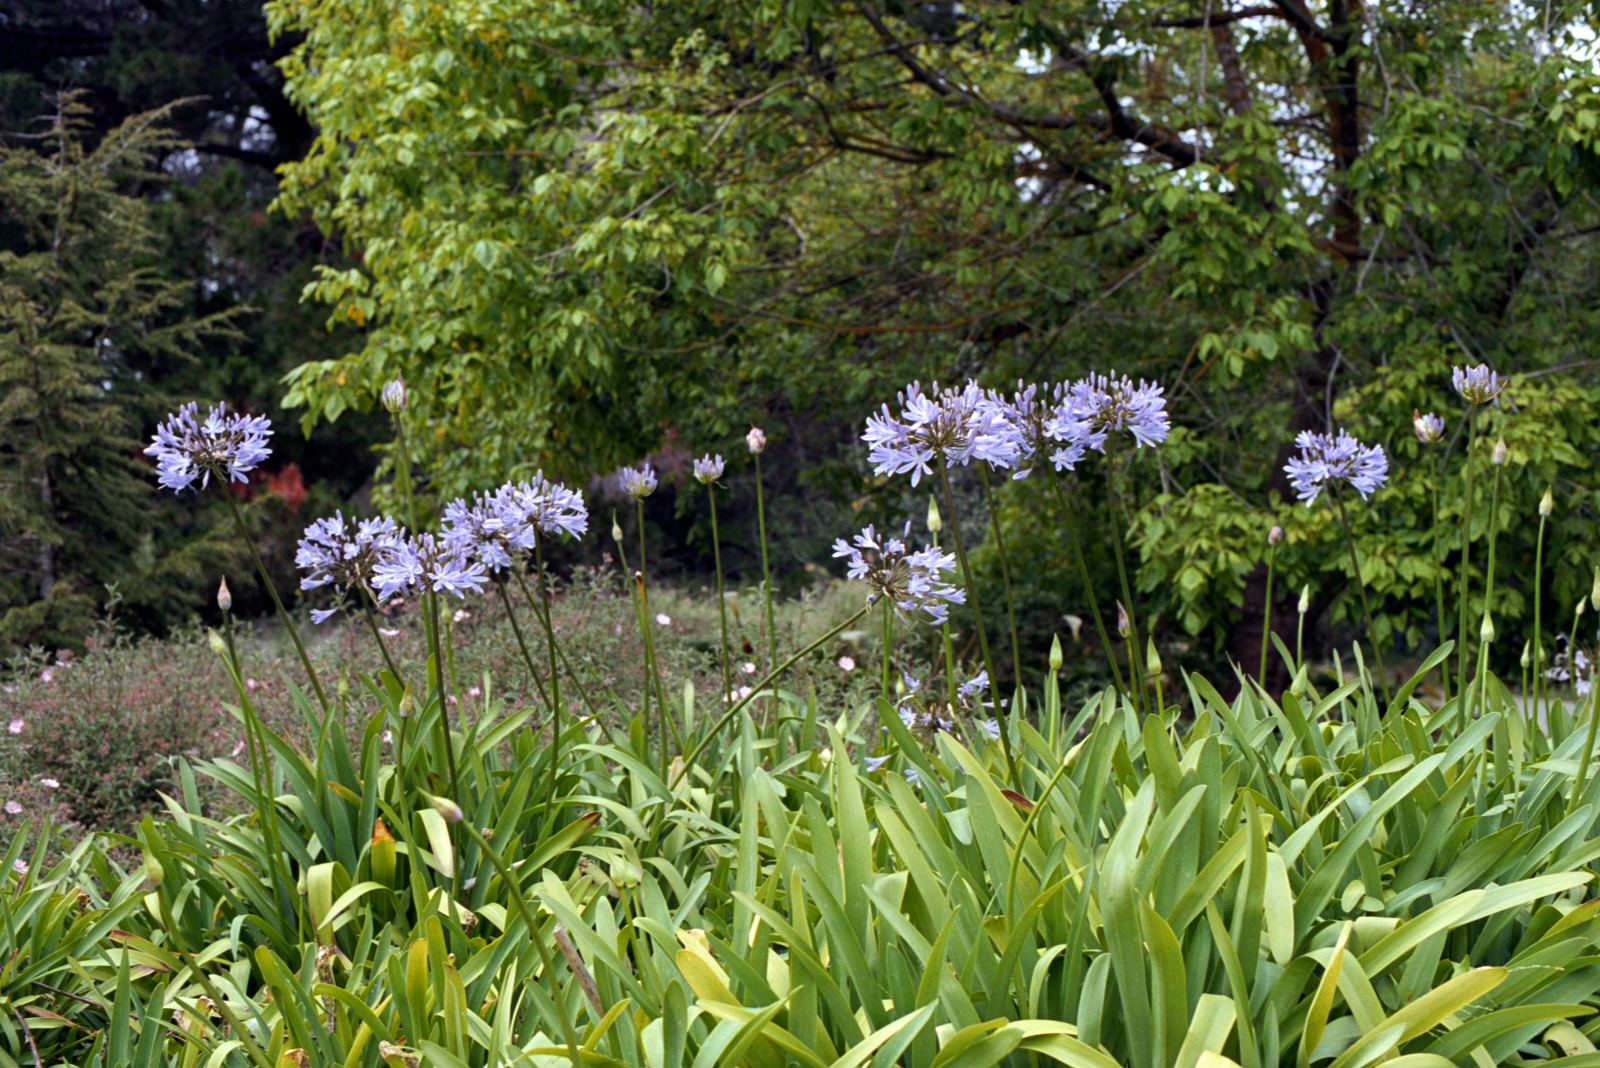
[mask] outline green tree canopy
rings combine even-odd
[[[1447,389],[1450,364],[1485,361],[1520,377],[1497,415],[1523,477],[1508,488],[1508,515],[1528,514],[1545,481],[1557,480],[1574,524],[1593,517],[1594,401],[1597,82],[1586,52],[1593,21],[1585,5],[1274,3],[1024,0],[969,3],[687,2],[472,0],[431,6],[274,0],[273,25],[305,36],[285,63],[290,92],[321,130],[308,157],[285,170],[284,203],[310,209],[361,254],[349,270],[324,269],[313,293],[372,332],[362,353],[301,367],[289,395],[311,423],[368,403],[385,378],[404,372],[422,403],[412,413],[440,488],[454,492],[534,465],[580,467],[633,458],[672,426],[683,440],[722,442],[748,413],[781,407],[834,432],[912,376],[979,377],[990,385],[1112,367],[1166,383],[1178,427],[1170,446],[1128,471],[1142,502],[1143,578],[1155,611],[1199,634],[1235,613],[1275,519],[1289,528],[1289,589],[1331,565],[1329,515],[1289,510],[1280,465],[1296,430],[1340,424],[1391,449],[1398,469],[1362,545],[1392,624],[1420,637],[1433,575],[1426,509],[1432,465],[1409,438],[1413,405],[1460,411]],[[1526,590],[1505,590],[1513,614]]]

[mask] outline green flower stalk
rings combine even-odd
[[[769,670],[776,661],[776,621],[773,603],[764,502],[764,483],[761,467],[761,457],[766,445],[766,436],[760,428],[752,426],[746,437],[747,448],[754,459],[757,502],[758,532],[761,550],[763,577],[764,615],[763,619],[767,642],[767,666]]]
[[[725,694],[733,692],[730,663],[731,653],[728,634],[727,611],[715,496],[716,484],[724,472],[724,461],[720,455],[713,457],[709,455],[694,462],[695,478],[706,486],[713,538],[714,563],[716,575],[716,593],[719,611],[720,633],[719,658]]]
[[[1281,526],[1274,525],[1268,533],[1268,555],[1261,645],[1258,676],[1258,685],[1264,690],[1271,631],[1272,602],[1276,547],[1283,540],[1284,532]]]
[[[955,662],[950,625],[947,618],[941,624],[947,697],[947,703],[954,707],[956,699]],[[942,530],[942,517],[939,511],[936,497],[930,494],[927,518],[927,526],[933,538],[934,547],[940,547],[939,535]]]
[[[1097,603],[1094,588],[1074,525],[1070,520],[1071,513],[1062,484],[1063,479],[1059,477],[1050,480],[1063,514],[1063,525],[1067,532],[1072,555],[1097,632],[1112,672],[1115,688],[1125,695],[1131,696],[1122,675],[1115,651]]]
[[[973,612],[980,650],[991,685],[996,678],[977,587],[973,577],[960,529],[959,519],[948,474],[948,465],[941,454],[939,461],[939,474],[946,506],[952,513],[952,533],[957,556]],[[1000,738],[1006,759],[1009,777],[1014,788],[1020,788],[1020,776],[1010,740],[1010,710],[997,707]],[[998,702],[998,690],[996,686],[996,697]]]
[[[1121,605],[1126,607],[1128,656],[1136,709],[1143,715],[1148,701],[1144,669],[1137,654],[1140,646],[1138,626],[1133,614],[1133,601],[1127,575],[1122,547],[1123,534],[1118,514],[1119,497],[1116,491],[1110,454],[1108,454],[1103,464],[1106,482],[1108,510],[1111,520],[1111,540],[1123,599]]]
[[[1310,584],[1305,584],[1302,589],[1297,608],[1298,618],[1296,638],[1296,662],[1294,666],[1297,672],[1304,661],[1303,654],[1303,635],[1305,618],[1310,606]]]
[[[1443,587],[1444,563],[1441,542],[1440,488],[1444,478],[1446,454],[1442,454],[1435,466],[1431,487],[1433,515],[1433,556],[1436,623],[1442,644],[1446,615]],[[1443,419],[1434,413],[1423,414],[1414,409],[1413,425],[1419,442],[1425,446],[1436,444],[1443,438],[1445,427]],[[1450,675],[1448,657],[1439,664],[1444,699],[1448,702],[1450,693]]]
[[[979,463],[977,467],[999,559],[1010,635],[1013,670],[1013,688],[1021,685],[1020,649],[1009,566],[1000,519],[990,483],[987,464]],[[999,691],[997,680],[994,685],[997,696]]]
[[[1547,487],[1538,505],[1539,521],[1536,544],[1534,587],[1533,682],[1535,693],[1535,711],[1545,708],[1544,652],[1542,642],[1542,617],[1543,545],[1546,523],[1554,508],[1553,487]]]
[[[1458,650],[1457,677],[1464,687],[1467,678],[1469,589],[1472,511],[1474,502],[1473,481],[1477,434],[1477,414],[1479,407],[1493,402],[1505,388],[1504,382],[1484,364],[1473,368],[1454,367],[1452,374],[1452,385],[1468,404],[1468,445],[1464,467],[1464,492],[1462,526],[1462,551],[1458,595]]]

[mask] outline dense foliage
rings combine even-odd
[[[423,387],[416,423],[447,494],[520,466],[581,468],[634,459],[669,427],[693,441],[728,440],[751,412],[774,410],[809,437],[842,442],[876,395],[911,378],[981,376],[988,385],[1110,366],[1166,383],[1181,430],[1159,463],[1137,471],[1143,574],[1161,619],[1215,647],[1235,620],[1259,618],[1265,530],[1277,520],[1290,530],[1289,583],[1343,584],[1323,521],[1287,523],[1280,463],[1296,430],[1346,425],[1406,460],[1412,406],[1443,403],[1448,363],[1485,361],[1521,379],[1505,431],[1515,462],[1532,470],[1507,503],[1525,516],[1548,481],[1563,497],[1558,543],[1594,517],[1594,291],[1595,85],[1583,53],[1591,11],[1583,4],[1448,6],[1125,4],[1114,9],[1066,0],[965,4],[471,2],[429,6],[277,0],[272,19],[305,39],[285,62],[290,90],[321,130],[310,155],[286,170],[285,203],[310,210],[364,254],[358,265],[324,270],[315,294],[372,331],[362,353],[300,368],[290,395],[311,424],[369,402],[375,387],[398,370]],[[1418,643],[1427,625],[1428,532],[1404,524],[1429,498],[1420,476],[1380,498],[1384,535],[1363,532],[1384,628]],[[1001,504],[1029,515],[1045,505],[1021,487]],[[1530,592],[1512,584],[1499,610],[1518,615]],[[1522,559],[1532,548],[1515,534],[1507,550]]]

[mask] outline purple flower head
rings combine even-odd
[[[870,445],[869,458],[877,474],[891,475],[909,472],[914,487],[924,474],[931,474],[934,460],[963,465],[975,459],[1009,470],[1020,458],[1017,436],[999,407],[972,381],[960,389],[942,389],[934,382],[930,393],[923,393],[919,383],[912,383],[898,395],[899,414],[884,405],[879,414],[869,417],[862,439]]]
[[[1127,376],[1117,377],[1092,373],[1070,386],[1071,415],[1087,424],[1086,432],[1102,435],[1099,443],[1088,442],[1088,447],[1103,451],[1104,435],[1125,430],[1132,435],[1139,447],[1155,446],[1166,440],[1171,427],[1161,386],[1141,380],[1137,386]]]
[[[484,564],[450,548],[429,532],[402,540],[396,550],[374,568],[373,585],[378,590],[380,602],[409,590],[440,592],[449,592],[461,597],[467,592],[480,592],[488,582]]]
[[[968,703],[981,696],[989,688],[989,680],[985,669],[965,683],[958,687],[957,694],[962,703]]]
[[[540,471],[527,481],[505,484],[488,496],[475,496],[472,505],[459,499],[446,506],[444,541],[448,550],[458,555],[479,560],[492,573],[511,566],[515,555],[533,552],[537,535],[581,537],[587,530],[587,512],[581,494],[546,478]]]
[[[197,404],[189,402],[159,426],[151,445],[144,450],[145,454],[156,458],[159,483],[177,492],[187,488],[198,478],[205,488],[213,471],[230,481],[246,482],[245,475],[272,454],[266,440],[272,433],[270,421],[263,416],[228,415],[225,404],[214,405],[203,423],[199,421]]]
[[[1452,383],[1457,393],[1471,404],[1478,405],[1485,405],[1494,401],[1504,389],[1506,384],[1498,375],[1484,363],[1471,368],[1455,367],[1452,372]]]
[[[332,584],[342,593],[356,587],[371,589],[376,568],[400,548],[404,535],[390,518],[379,518],[348,522],[339,511],[335,516],[321,519],[308,526],[298,544],[295,559],[297,569],[304,573],[300,585],[302,591]],[[311,612],[312,623],[320,624],[335,614],[336,609],[316,609]]]
[[[725,462],[721,454],[713,456],[709,455],[694,461],[694,474],[696,479],[702,483],[708,485],[720,479],[725,469]]]
[[[647,464],[641,464],[639,468],[623,467],[618,473],[619,481],[624,492],[636,499],[642,499],[654,492],[658,484],[656,472]]]
[[[1414,409],[1413,425],[1416,436],[1421,444],[1433,444],[1441,439],[1445,430],[1445,423],[1441,417],[1433,413],[1423,414]]]
[[[881,538],[871,525],[856,536],[853,544],[836,539],[834,557],[848,560],[848,577],[865,581],[871,590],[869,603],[886,596],[905,615],[921,609],[935,624],[947,621],[949,604],[965,602],[965,592],[945,580],[944,573],[955,569],[955,555],[941,553],[936,547],[928,546],[918,551],[910,551],[903,540],[911,535],[909,521],[901,538]]]
[[[875,772],[882,768],[886,763],[892,759],[892,754],[875,757],[867,757],[865,760],[866,769],[870,772]]]
[[[1342,428],[1336,435],[1304,431],[1295,439],[1301,454],[1290,459],[1284,468],[1299,497],[1310,506],[1324,488],[1341,481],[1347,482],[1365,498],[1387,482],[1387,458],[1381,446],[1366,447]]]

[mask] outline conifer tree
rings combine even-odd
[[[77,644],[117,581],[155,581],[169,564],[151,539],[153,503],[139,438],[148,407],[159,403],[141,366],[151,360],[183,359],[202,339],[228,329],[228,316],[194,317],[183,313],[188,283],[161,274],[147,203],[134,194],[162,179],[155,162],[177,144],[163,126],[168,108],[132,117],[91,146],[83,100],[68,92],[57,99],[46,131],[28,144],[0,147],[0,649]]]

